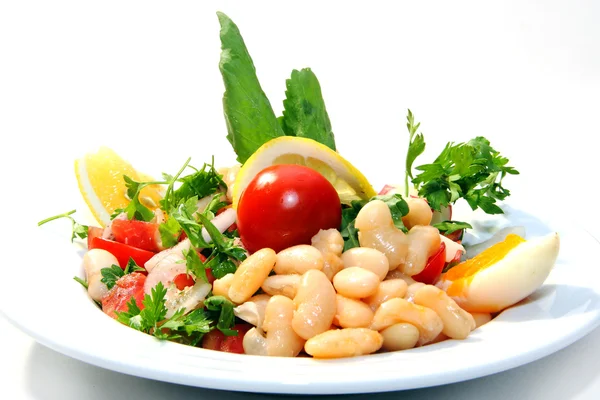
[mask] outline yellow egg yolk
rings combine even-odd
[[[461,263],[452,268],[442,276],[442,280],[451,281],[451,285],[447,289],[447,294],[451,296],[459,296],[464,293],[464,289],[469,285],[475,274],[495,264],[502,259],[512,250],[517,246],[526,240],[516,234],[509,234],[503,242],[497,243],[471,259]]]

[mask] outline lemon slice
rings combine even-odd
[[[342,203],[348,204],[353,200],[369,199],[377,194],[364,175],[349,162],[328,147],[311,139],[291,136],[283,136],[271,140],[260,147],[244,164],[237,175],[233,189],[233,207],[236,208],[240,195],[254,177],[263,169],[272,165],[283,164],[293,164],[306,166],[322,174],[336,189]]]
[[[110,221],[110,216],[118,209],[126,208],[130,201],[127,195],[127,189],[123,176],[126,175],[138,182],[153,181],[151,177],[135,170],[132,165],[123,159],[112,150],[106,147],[101,147],[94,153],[89,153],[75,161],[75,172],[80,191],[93,216],[102,226],[106,226]],[[151,209],[156,209],[163,196],[163,191],[160,185],[150,185],[142,189],[139,198],[141,203]]]

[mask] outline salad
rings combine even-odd
[[[555,263],[559,249],[558,233],[526,240],[522,227],[503,229],[487,242],[466,249],[462,242],[465,232],[472,228],[468,222],[452,220],[452,206],[460,201],[491,215],[504,213],[499,203],[511,194],[502,184],[505,177],[519,173],[483,136],[463,143],[449,142],[433,162],[414,166],[426,148],[425,139],[410,109],[407,116],[407,151],[403,184],[389,184],[376,192],[366,177],[337,151],[336,142],[317,76],[308,68],[293,71],[286,84],[283,116],[277,117],[259,83],[253,63],[237,26],[224,13],[218,13],[222,51],[219,65],[225,88],[223,106],[228,138],[239,164],[218,169],[214,159],[197,167],[188,158],[179,170],[156,179],[141,173],[109,148],[102,148],[75,161],[75,170],[81,192],[97,222],[97,226],[81,225],[73,217],[75,210],[40,221],[39,226],[62,217],[72,220],[72,240],[85,240],[88,248],[82,260],[86,278],[74,277],[109,318],[157,338],[218,351],[265,356],[338,358],[409,349],[450,339],[461,340],[500,312],[522,300],[543,284]]]

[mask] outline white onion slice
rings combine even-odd
[[[150,273],[156,266],[163,263],[168,264],[184,259],[183,252],[189,250],[191,246],[190,240],[186,238],[179,243],[173,247],[162,251],[156,254],[152,257],[144,264],[144,268]]]
[[[232,208],[228,208],[223,212],[212,219],[211,223],[222,233],[227,229],[234,223],[236,222],[237,216],[236,211]],[[203,239],[208,243],[210,243],[212,239],[204,227],[202,233]]]
[[[460,244],[440,234],[440,237],[441,241],[445,243],[446,247],[446,262],[450,262],[455,258],[456,254],[459,250],[464,255],[466,251],[464,247]]]
[[[185,308],[186,314],[197,308],[206,297],[212,288],[211,285],[199,279],[194,286],[185,288],[184,290],[179,290],[172,285],[167,292],[165,306],[167,310],[166,318],[170,318],[178,309]]]

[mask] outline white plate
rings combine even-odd
[[[27,263],[31,278],[27,291],[18,285],[7,285],[0,293],[0,309],[17,326],[42,344],[74,358],[115,371],[152,379],[195,386],[240,391],[282,393],[329,394],[390,391],[439,385],[483,376],[519,366],[550,354],[572,343],[592,330],[600,321],[600,270],[588,264],[597,256],[600,244],[583,230],[570,226],[560,226],[521,211],[526,209],[513,205],[508,215],[513,223],[526,225],[530,237],[556,230],[561,234],[561,249],[557,265],[546,283],[528,299],[503,313],[490,323],[475,331],[464,341],[448,341],[408,351],[329,361],[318,361],[306,358],[267,358],[222,353],[160,341],[115,322],[100,311],[71,277],[81,274],[82,247],[68,243],[68,223],[31,228],[28,233],[30,239],[17,245],[18,249],[3,260],[3,265],[23,265],[22,252],[29,251],[35,260],[40,255],[47,255],[44,262]],[[36,243],[35,249],[26,250],[27,243]],[[48,216],[57,210],[48,210]]]

